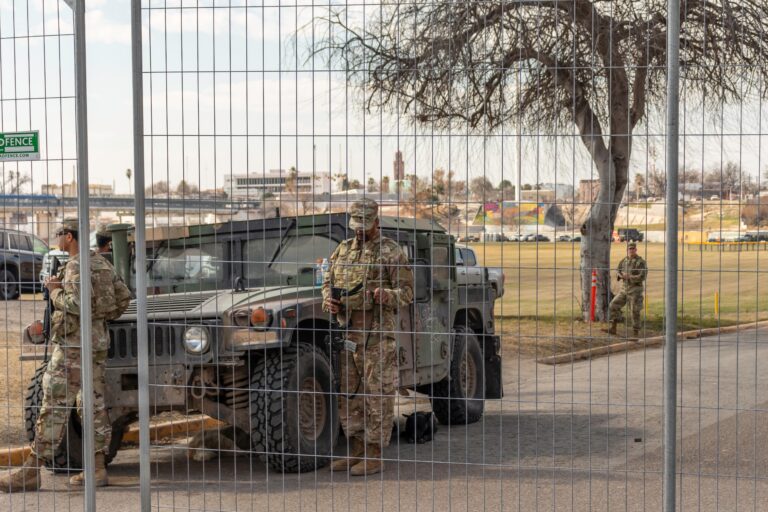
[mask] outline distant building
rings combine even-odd
[[[58,184],[43,184],[41,187],[41,193],[45,195],[53,195],[59,197],[78,197],[78,192],[77,183],[73,181],[73,182],[60,185]],[[114,191],[112,186],[103,184],[91,183],[88,187],[90,197],[110,197],[114,195]]]
[[[600,189],[600,184],[599,179],[595,179],[591,180],[580,180],[578,198],[581,203],[588,204],[595,202],[598,196]]]
[[[570,184],[566,183],[542,183],[539,190],[550,190],[555,191],[556,197],[558,199],[573,199],[574,190],[574,186]]]
[[[538,189],[540,190],[521,190],[521,200],[525,202],[526,201],[540,203],[547,203],[551,204],[556,202],[557,195],[555,190]]]
[[[393,163],[393,179],[396,183],[405,179],[405,166],[402,153],[399,149],[395,154],[395,159]]]
[[[279,169],[261,173],[252,173],[226,176],[224,182],[224,191],[231,197],[241,197],[260,198],[267,194],[278,197],[286,193],[295,193],[299,195],[319,195],[331,192],[331,177],[329,173],[311,173],[297,172],[293,183],[290,171]]]

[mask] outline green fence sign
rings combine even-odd
[[[0,161],[5,160],[40,160],[39,145],[39,131],[29,131],[27,132],[14,132],[10,133],[0,132]]]

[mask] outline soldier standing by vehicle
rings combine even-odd
[[[112,238],[112,234],[105,229],[97,231],[96,236],[97,252],[102,255],[109,254],[111,259],[112,246],[111,248]]]
[[[630,242],[627,247],[627,256],[621,260],[617,268],[617,280],[623,281],[622,289],[611,302],[609,308],[609,316],[611,320],[611,326],[607,332],[613,335],[617,334],[617,325],[622,309],[628,302],[632,315],[633,336],[638,337],[641,327],[641,315],[643,308],[643,284],[647,275],[647,266],[645,260],[637,254],[637,247],[635,242]]]
[[[406,255],[395,241],[380,235],[377,203],[369,198],[353,203],[350,209],[349,227],[355,231],[355,237],[341,243],[330,258],[330,267],[323,280],[323,310],[335,315],[343,329],[350,348],[343,350],[339,358],[340,389],[339,416],[342,427],[350,445],[348,456],[331,464],[331,471],[348,471],[353,475],[368,475],[383,471],[382,449],[389,444],[393,424],[397,371],[395,331],[397,327],[396,312],[413,302],[413,274]],[[339,300],[332,296],[332,288],[343,288],[349,291],[358,288],[359,292]]]
[[[32,452],[22,467],[0,478],[0,490],[7,492],[38,489],[40,485],[40,468],[46,460],[52,460],[56,448],[63,438],[73,405],[77,404],[77,411],[82,422],[80,314],[80,281],[81,277],[78,241],[78,219],[66,219],[57,234],[59,248],[69,253],[70,257],[63,271],[57,276],[49,278],[46,283],[54,309],[51,322],[51,340],[53,351],[43,378],[44,393],[43,400],[36,426]],[[90,283],[92,287],[92,333],[94,394],[95,486],[104,486],[108,484],[103,451],[108,447],[111,427],[104,402],[105,380],[104,376],[109,340],[106,321],[118,318],[128,306],[131,297],[129,289],[118,276],[111,264],[100,255],[92,251],[90,262]],[[80,473],[70,478],[70,486],[84,485],[84,474]]]

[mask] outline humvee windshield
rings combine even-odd
[[[169,293],[185,291],[223,289],[232,287],[234,278],[241,277],[245,287],[290,285],[310,286],[315,283],[317,265],[331,255],[339,243],[326,236],[314,234],[310,230],[303,234],[293,230],[281,237],[281,232],[276,230],[247,233],[250,239],[233,241],[203,242],[191,238],[161,242],[147,249],[148,285],[150,293]]]
[[[289,233],[282,239],[276,237],[251,240],[247,241],[243,249],[243,273],[247,286],[266,286],[288,284],[310,285],[314,283],[316,267],[325,258],[329,258],[337,246],[337,242],[325,236],[310,233],[298,234],[294,231]]]

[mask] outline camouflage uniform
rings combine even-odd
[[[643,295],[644,289],[643,284],[646,278],[647,272],[647,268],[645,260],[637,254],[633,257],[626,257],[622,259],[617,268],[617,271],[627,276],[623,281],[622,289],[614,298],[610,304],[610,317],[613,321],[617,321],[621,316],[621,311],[628,302],[632,315],[632,326],[635,331],[641,330],[641,316],[643,308]],[[636,245],[632,243],[628,247]]]
[[[44,395],[37,422],[33,451],[39,458],[51,460],[55,449],[63,438],[72,407],[76,405],[78,414],[82,421],[81,368],[80,311],[80,258],[78,254],[69,260],[59,276],[64,288],[55,289],[50,295],[55,309],[51,322],[51,340],[53,351],[43,378]],[[105,366],[109,341],[106,320],[118,317],[127,307],[131,297],[130,292],[109,262],[93,251],[90,258],[92,295],[92,331],[95,453],[105,453],[108,448],[111,428],[104,401],[105,383]]]
[[[336,318],[345,329],[345,338],[356,343],[356,352],[342,351],[339,358],[340,387],[339,416],[346,438],[360,440],[369,445],[388,446],[393,424],[397,374],[396,345],[397,311],[413,302],[413,274],[406,255],[396,242],[377,233],[362,243],[355,238],[342,242],[330,258],[330,267],[324,278],[322,289],[324,300],[331,296],[331,286],[351,289],[362,282],[363,291],[343,300],[344,306]],[[364,200],[353,204],[350,210],[351,218],[350,227],[354,229],[373,222],[377,216],[378,206],[374,201]],[[386,304],[374,304],[372,300],[373,290],[380,287],[387,297]]]

